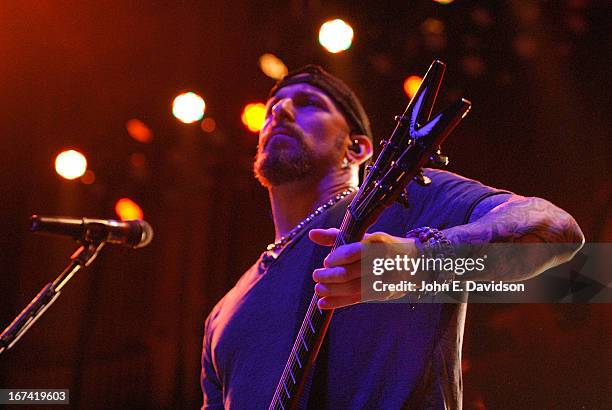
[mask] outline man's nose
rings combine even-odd
[[[286,119],[291,121],[295,121],[294,109],[292,100],[289,98],[283,98],[274,104],[271,111],[274,118],[279,119]]]

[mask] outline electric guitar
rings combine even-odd
[[[385,208],[397,200],[408,201],[406,187],[413,178],[417,183],[425,185],[431,182],[422,172],[422,168],[428,160],[446,164],[448,159],[441,155],[439,147],[469,111],[472,103],[462,98],[445,110],[429,119],[444,75],[446,65],[437,59],[430,66],[420,86],[402,115],[396,117],[397,124],[390,137],[382,142],[383,147],[373,166],[369,167],[367,176],[347,209],[332,251],[341,245],[361,240],[367,230],[378,218]],[[300,403],[301,396],[333,315],[333,310],[322,310],[317,307],[319,298],[315,293],[311,301],[272,399],[269,409],[296,409]]]

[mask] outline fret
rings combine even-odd
[[[298,365],[300,369],[302,368],[302,364],[300,360],[298,355],[293,356],[296,358],[297,362]]]
[[[314,328],[310,318],[308,317],[306,317],[306,319],[308,323],[313,334],[316,334],[315,328]]]
[[[304,338],[303,332],[302,334],[300,331],[300,336],[304,347],[307,352],[309,350],[306,342]]]
[[[291,396],[287,388],[285,383],[284,382],[282,383],[288,399],[292,398],[291,397]]]
[[[296,380],[294,376],[293,372],[290,368],[289,371],[289,373],[291,377],[294,384],[296,384]]]

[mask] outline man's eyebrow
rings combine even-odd
[[[333,104],[329,98],[330,97],[327,97],[321,92],[309,90],[301,90],[297,92],[296,91],[296,96],[303,98],[307,97],[309,98],[313,98],[320,102],[324,104],[328,107]]]
[[[334,105],[331,99],[321,92],[307,89],[302,90],[298,90],[293,94],[292,98],[303,98],[307,97],[310,98],[314,98],[324,104],[329,108],[330,105]],[[282,98],[286,98],[286,95],[279,95],[277,93],[267,101],[266,107],[269,108]]]

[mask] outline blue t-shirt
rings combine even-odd
[[[460,367],[461,349],[466,304],[433,304],[369,303],[354,305],[336,310],[316,364],[309,398],[309,408],[350,409],[373,408],[395,409],[404,408],[460,408],[462,389]],[[262,270],[259,259],[212,310],[206,321],[202,362],[202,385],[205,409],[264,409],[268,407],[313,294],[312,270],[320,267],[330,248],[313,244],[305,234],[308,229],[292,241],[277,259]],[[383,231],[395,236],[404,236],[407,231],[416,227],[427,226],[443,229],[468,223],[472,210],[484,198],[504,192],[446,171],[428,169],[424,172],[433,182],[425,188],[413,182],[408,186],[410,208],[397,203],[386,209],[369,231]],[[309,228],[339,226],[351,197],[340,202],[315,220]]]

